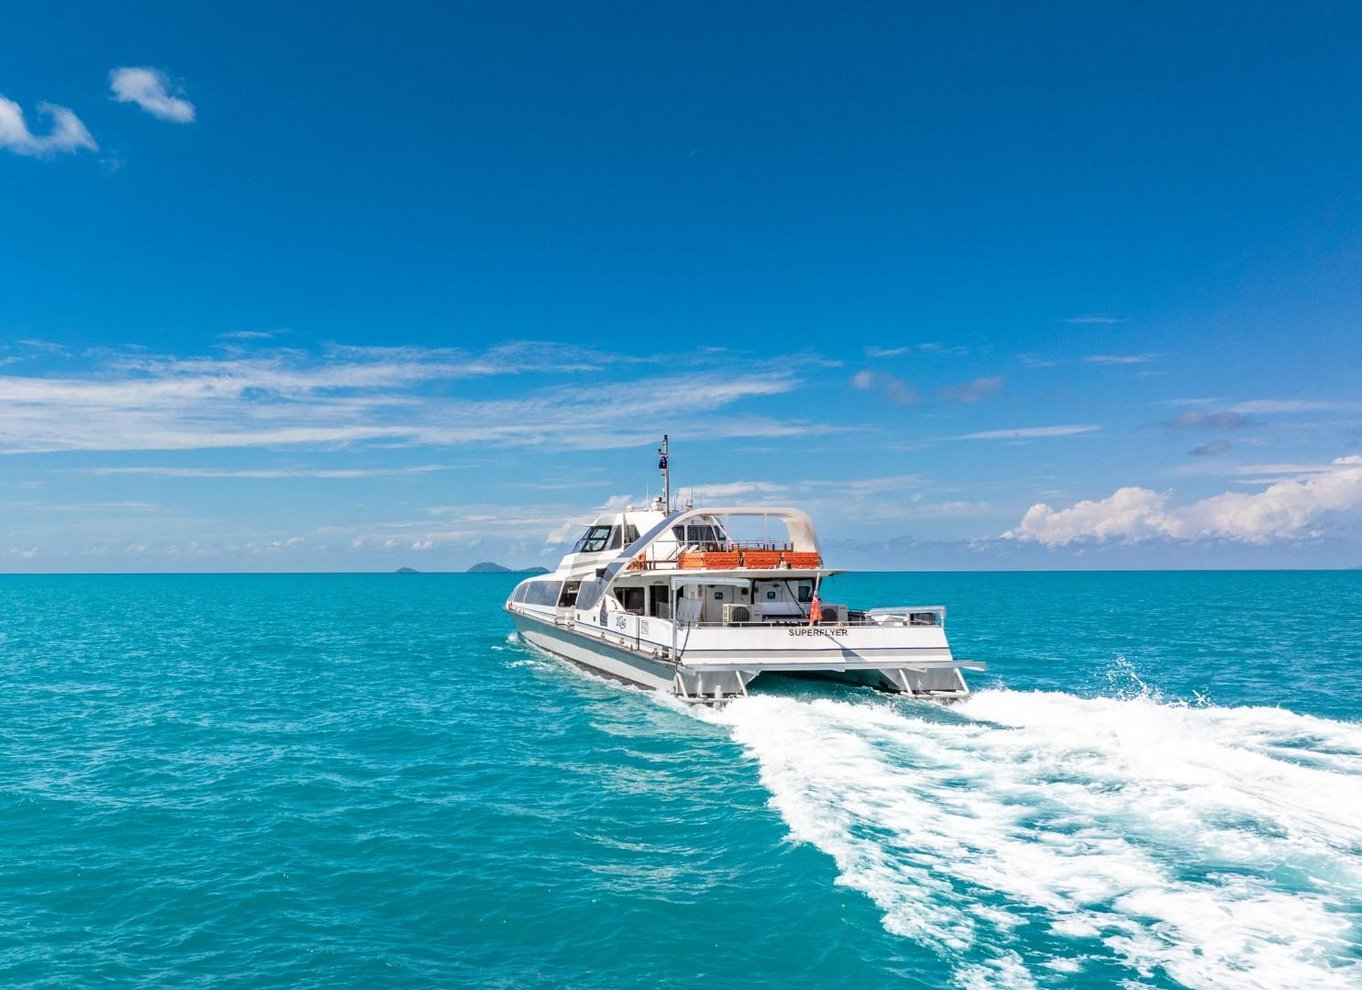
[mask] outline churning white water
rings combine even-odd
[[[1362,908],[1362,726],[1267,708],[1225,708],[1162,703],[1154,697],[1084,698],[1062,693],[989,690],[949,709],[915,702],[754,696],[707,716],[730,726],[735,738],[759,764],[761,778],[795,839],[813,844],[835,859],[841,882],[873,899],[887,929],[942,953],[962,986],[1030,986],[1087,980],[1200,987],[1362,987],[1357,941]]]

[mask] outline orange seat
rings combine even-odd
[[[782,554],[778,551],[764,551],[748,550],[743,553],[743,565],[749,568],[764,569],[775,568],[779,566]]]
[[[791,568],[797,568],[801,569],[821,567],[821,555],[816,552],[806,552],[786,551],[783,555],[784,562]]]

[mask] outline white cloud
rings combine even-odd
[[[116,101],[134,103],[158,119],[178,123],[188,123],[194,121],[196,112],[194,105],[181,97],[170,95],[171,84],[166,75],[157,69],[146,67],[119,67],[110,72],[110,86],[113,97]]]
[[[1101,541],[1119,539],[1129,543],[1156,538],[1184,540],[1224,540],[1256,543],[1318,535],[1313,528],[1323,517],[1362,509],[1362,455],[1335,459],[1328,471],[1302,479],[1279,480],[1258,493],[1229,492],[1182,506],[1169,506],[1169,495],[1138,487],[1121,488],[1104,500],[1082,500],[1069,508],[1057,510],[1041,502],[1029,508],[1018,527],[1003,534],[1004,538],[1036,542],[1049,547],[1090,540]]]
[[[1023,439],[1061,437],[1085,434],[1099,431],[1101,427],[1095,424],[1072,424],[1041,427],[1017,428],[984,431],[961,435],[953,439],[983,440],[1002,439]]]
[[[52,118],[52,127],[48,134],[39,136],[30,132],[22,110],[17,103],[0,96],[0,147],[21,155],[36,157],[48,157],[61,152],[74,152],[82,149],[95,151],[99,148],[87,128],[70,109],[48,103],[38,103],[38,110]]]

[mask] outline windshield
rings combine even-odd
[[[594,525],[589,527],[574,547],[573,553],[588,552],[598,552],[606,549],[610,540],[612,527],[608,525],[600,526]]]

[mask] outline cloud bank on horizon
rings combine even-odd
[[[100,533],[77,556],[87,567],[113,559],[190,567],[196,559],[323,563],[338,566],[349,555],[438,554],[501,546],[513,561],[551,557],[595,509],[647,500],[647,486],[604,497],[592,488],[613,486],[610,478],[582,473],[606,451],[635,478],[650,476],[638,466],[659,435],[683,423],[696,460],[679,459],[691,479],[682,492],[704,504],[737,500],[810,507],[830,535],[875,564],[872,535],[944,534],[958,546],[953,566],[1085,564],[1083,558],[1016,557],[1018,547],[1033,546],[1043,553],[1140,544],[1272,544],[1326,540],[1332,524],[1362,519],[1362,457],[1348,454],[1320,464],[1237,464],[1237,481],[1262,487],[1260,491],[1225,491],[1177,504],[1171,494],[1133,485],[1059,509],[1047,502],[1016,506],[1025,493],[1015,485],[952,480],[942,468],[976,443],[988,446],[977,462],[1030,461],[1068,445],[1080,463],[1111,429],[1099,423],[1015,426],[956,433],[926,425],[900,453],[866,458],[864,445],[883,427],[850,424],[844,412],[814,399],[840,387],[845,398],[864,392],[840,364],[810,353],[620,353],[543,341],[514,341],[475,351],[456,347],[325,345],[315,349],[277,346],[272,333],[232,331],[207,354],[182,356],[127,349],[76,354],[49,342],[25,339],[0,352],[0,456],[23,466],[33,490],[83,486],[100,494],[84,503],[28,497],[5,504],[20,515],[58,517],[69,536],[72,510],[138,537],[118,548]],[[176,486],[187,503],[220,497],[220,485],[354,485],[429,491],[431,504],[400,520],[335,519],[305,535],[290,531],[228,541],[164,537],[165,509],[165,486]],[[1007,411],[994,377],[968,377],[951,370],[961,382],[929,389],[940,415],[995,421]],[[469,456],[509,466],[523,481],[483,482],[472,504],[449,505],[444,486],[466,486]],[[1151,428],[1250,430],[1241,416],[1210,403]],[[23,538],[2,552],[14,565],[44,562],[45,545]],[[775,474],[735,481],[723,474],[764,460]],[[1249,400],[1238,405],[1259,410],[1299,408],[1289,400]],[[816,472],[841,450],[853,455],[829,476]],[[921,470],[877,475],[889,459]],[[1021,520],[991,538],[1011,505]],[[552,479],[532,472],[540,458],[557,465]],[[893,396],[879,395],[880,411],[898,409]],[[541,505],[523,501],[533,491],[547,499]]]
[[[1050,548],[1082,541],[1122,540],[1132,542],[1155,539],[1190,540],[1230,540],[1256,543],[1324,536],[1312,528],[1331,515],[1362,511],[1362,456],[1352,455],[1335,459],[1329,465],[1300,478],[1277,481],[1258,493],[1229,492],[1180,506],[1169,506],[1170,494],[1137,487],[1120,488],[1106,499],[1081,501],[1066,509],[1057,510],[1041,502],[1029,508],[1018,526],[1004,533],[1003,538],[1037,542]]]

